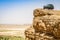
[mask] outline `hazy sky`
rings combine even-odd
[[[33,19],[33,10],[37,8],[43,8],[44,5],[49,4],[53,4],[55,7],[55,9],[60,10],[60,0],[0,0],[0,24],[31,24]]]

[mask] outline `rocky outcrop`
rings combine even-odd
[[[28,38],[28,40],[60,40],[60,11],[56,11],[56,10],[40,9],[40,8],[36,9],[33,11],[34,18],[33,18],[33,24],[32,24],[33,26],[31,28],[29,28],[25,32],[26,38]],[[30,35],[27,36],[27,34],[29,34],[30,32],[31,36]],[[32,29],[34,29],[34,31]],[[28,32],[26,33],[26,32]],[[32,36],[34,36],[32,37]],[[31,38],[30,38],[31,37]]]
[[[24,39],[29,40],[34,40],[34,36],[35,32],[33,27],[31,25],[31,27],[26,29],[25,32],[25,36],[26,38]]]

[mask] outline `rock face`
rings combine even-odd
[[[31,28],[29,28],[25,31],[26,38],[27,40],[60,40],[60,14],[59,13],[60,11],[56,11],[56,10],[47,10],[47,9],[36,9],[33,11],[34,18],[33,18],[33,26]],[[29,34],[27,37],[27,34]],[[34,31],[32,29],[34,29]],[[30,33],[30,34],[29,34]]]
[[[24,39],[29,40],[34,40],[34,36],[35,32],[33,27],[31,25],[31,27],[25,30],[25,34],[26,38]]]

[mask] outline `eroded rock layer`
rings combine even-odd
[[[26,30],[25,29],[26,40],[60,40],[60,11],[53,10],[43,9],[35,9],[33,12],[34,17],[33,20],[33,25],[32,23],[33,26],[29,28]]]

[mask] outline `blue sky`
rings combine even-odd
[[[60,0],[0,0],[0,24],[31,24],[33,19],[33,10],[37,8],[43,8],[44,5],[49,4],[53,4],[55,6],[55,10],[60,10]]]

